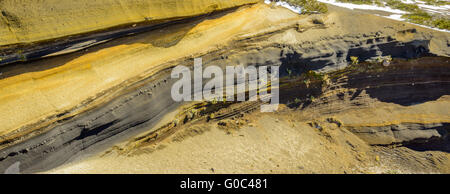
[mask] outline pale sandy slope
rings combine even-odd
[[[355,156],[369,163],[376,160],[365,155],[369,147],[354,135],[338,130],[333,131],[342,147],[330,144],[328,140],[314,129],[305,123],[295,122],[289,122],[288,118],[271,115],[260,115],[258,120],[254,121],[250,126],[246,126],[230,134],[213,124],[195,125],[181,132],[156,145],[143,148],[130,155],[119,155],[114,152],[104,156],[97,155],[89,159],[73,164],[69,164],[51,171],[48,173],[313,173],[329,173],[360,172],[358,160]],[[361,153],[354,153],[345,141],[350,141],[354,145],[360,146]]]
[[[437,101],[401,108],[397,105],[390,103],[374,103],[372,107],[360,108],[349,110],[344,113],[317,115],[315,108],[297,111],[282,107],[277,113],[263,113],[255,112],[237,120],[243,124],[239,127],[229,125],[222,127],[215,122],[206,123],[202,122],[181,127],[176,133],[159,142],[141,147],[128,147],[126,142],[119,144],[115,147],[80,161],[75,161],[45,173],[395,173],[450,173],[450,153],[435,151],[416,151],[403,147],[396,148],[382,147],[372,147],[363,140],[347,130],[345,126],[384,122],[393,122],[404,119],[406,114],[413,115],[427,114],[447,118],[446,114],[441,114],[449,105],[447,96]],[[331,117],[340,119],[344,126],[339,128],[336,124],[325,121]],[[320,124],[321,130],[310,126],[310,122],[316,122]],[[426,122],[427,118],[421,118],[412,122]],[[360,115],[360,119],[355,119],[355,115]],[[441,109],[432,108],[439,105]]]

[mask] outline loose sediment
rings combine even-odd
[[[280,65],[281,76],[288,77],[287,68],[297,75],[313,70],[326,73],[333,73],[348,67],[351,56],[357,56],[360,61],[389,55],[393,58],[408,59],[441,55],[438,60],[422,62],[418,65],[406,66],[392,66],[400,69],[387,69],[379,73],[366,74],[362,73],[345,75],[348,79],[336,81],[339,87],[368,95],[359,102],[359,95],[350,95],[350,99],[356,100],[344,107],[360,106],[365,98],[407,106],[435,100],[449,94],[449,67],[448,58],[450,50],[446,44],[449,40],[448,34],[364,14],[358,14],[333,7],[328,15],[299,16],[284,9],[258,4],[182,24],[175,24],[131,37],[120,38],[104,44],[92,47],[87,53],[80,51],[67,55],[2,67],[3,77],[0,81],[0,108],[1,136],[0,173],[18,161],[22,172],[37,172],[47,170],[63,164],[78,154],[97,145],[110,145],[152,128],[162,116],[182,105],[173,101],[170,97],[171,86],[176,80],[170,78],[171,68],[177,65],[193,66],[193,57],[202,57],[204,66],[217,65],[223,68],[227,65]],[[370,144],[387,144],[407,142],[434,137],[445,139],[442,131],[448,130],[448,112],[436,112],[441,120],[437,122],[426,121],[418,122],[403,121],[370,128],[369,124],[357,126],[348,122],[343,122],[348,129]],[[309,98],[311,93],[323,94],[322,90],[307,89],[295,91],[303,98]],[[289,90],[281,90],[282,104],[292,99],[297,94]],[[339,95],[332,95],[327,103],[340,99]],[[361,17],[374,23],[361,23]],[[367,137],[368,132],[377,135]],[[314,102],[306,106],[315,107]],[[257,22],[250,18],[259,17]],[[344,111],[333,108],[337,113]],[[407,86],[411,83],[418,83],[414,86]],[[397,94],[392,97],[392,90]],[[413,93],[415,98],[409,98]]]

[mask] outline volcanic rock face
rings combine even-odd
[[[317,115],[332,117],[335,122],[358,136],[371,145],[379,145],[408,144],[430,142],[448,142],[450,112],[448,110],[449,73],[448,67],[450,61],[445,57],[425,57],[414,60],[394,60],[389,67],[385,67],[380,64],[359,64],[330,74],[331,79],[325,89],[317,94],[318,99],[306,105],[302,104],[305,108],[315,110]],[[448,151],[448,145],[440,148]]]
[[[308,129],[320,129],[320,135],[329,138],[323,130],[324,126],[345,131],[336,135],[346,136],[345,130],[357,135],[342,139],[369,148],[361,142],[372,145],[386,145],[436,140],[446,142],[448,137],[450,80],[448,34],[378,17],[331,7],[329,14],[308,16],[295,14],[286,9],[257,4],[200,17],[178,23],[156,27],[132,36],[118,38],[109,42],[65,55],[20,63],[14,63],[1,66],[0,99],[0,173],[19,162],[21,172],[37,172],[51,169],[84,154],[101,152],[118,142],[130,140],[129,150],[169,137],[180,123],[171,120],[192,120],[193,115],[171,118],[168,127],[155,127],[168,113],[180,111],[185,103],[174,102],[170,97],[171,88],[176,79],[169,78],[172,68],[178,65],[193,67],[193,58],[202,57],[204,66],[216,65],[223,68],[227,65],[262,66],[267,65],[279,65],[282,78],[287,78],[281,85],[281,103],[305,113],[299,117]],[[248,3],[255,1],[173,1],[176,8],[170,12],[163,12],[167,5],[156,6],[158,1],[145,1],[111,6],[111,12],[98,8],[97,3],[110,4],[96,0],[79,6],[86,6],[86,13],[80,13],[80,17],[95,13],[110,19],[89,19],[79,29],[63,28],[59,31],[50,31],[48,36],[24,32],[21,40],[34,41],[106,28],[132,22],[140,22],[144,15],[156,20],[197,15]],[[229,113],[216,113],[215,122],[230,126],[224,120],[254,109],[253,105],[243,103]],[[394,60],[387,65],[365,62],[390,55]],[[330,76],[329,80],[310,74],[311,70]],[[115,14],[116,9],[124,11],[130,10],[130,16],[122,18],[125,14]],[[351,57],[357,57],[361,64],[351,64]],[[34,21],[30,20],[27,26],[32,26]],[[207,117],[207,113],[202,113],[201,118]],[[195,6],[189,2],[202,3]],[[98,20],[104,22],[95,26]],[[47,25],[55,26],[56,21]],[[8,1],[2,1],[6,6]],[[81,2],[66,2],[76,4]]]

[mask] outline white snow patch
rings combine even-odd
[[[450,33],[450,31],[445,29],[441,29],[428,26],[418,24],[407,22],[406,21],[404,18],[400,18],[403,16],[399,14],[393,14],[389,16],[380,16],[383,17],[399,21],[401,21],[411,24],[425,28],[431,29],[444,32]],[[379,16],[381,15],[375,14]]]
[[[302,11],[301,7],[288,4],[287,2],[279,1],[275,3],[277,6],[281,6],[286,8],[296,13],[301,14],[302,12]],[[268,0],[263,1],[267,4],[271,4],[272,2],[269,0]]]
[[[393,9],[389,7],[379,7],[375,5],[359,5],[348,3],[335,2],[337,1],[335,0],[318,0],[319,2],[326,3],[333,5],[350,9],[376,10],[388,12],[394,13],[388,16],[381,16],[387,18],[399,21],[405,21],[405,19],[401,18],[403,14],[409,13],[404,11],[396,9]],[[444,32],[450,33],[450,30],[441,29],[423,25],[407,22],[408,23],[426,28]],[[409,3],[413,0],[407,0],[403,2],[407,2]],[[441,6],[445,8],[443,9],[449,9],[446,7],[450,7],[450,6]],[[435,7],[437,6],[433,6],[425,5],[431,7]],[[424,5],[422,5],[418,4],[419,7]],[[414,2],[419,2],[423,3],[420,1],[416,1]],[[446,11],[443,12],[447,15]],[[381,15],[376,14],[374,14],[379,16]]]
[[[449,5],[437,6],[422,4],[417,4],[418,6],[422,8],[422,7],[424,8],[436,10],[443,10],[450,9],[450,6]]]
[[[401,15],[408,13],[408,12],[388,7],[381,7],[374,5],[359,5],[355,4],[338,2],[335,0],[317,0],[320,2],[329,4],[350,9],[373,10],[383,11],[392,13],[394,13],[388,16],[380,16],[387,18],[399,21],[406,21]],[[440,7],[428,5],[425,5],[425,2],[416,0],[402,0],[403,3],[412,4],[416,4],[420,7],[431,9],[434,10],[431,12],[436,12],[443,13],[436,10],[445,10],[443,14],[448,14],[447,10],[450,9],[450,6],[446,5]],[[282,1],[274,3],[278,6],[282,6],[296,13],[302,14],[301,7],[291,5]],[[440,29],[423,25],[407,22],[408,23],[426,28],[444,32],[450,33],[450,30]],[[273,2],[269,0],[263,1],[267,4],[272,4]],[[381,15],[375,14],[379,16]],[[432,10],[427,10],[430,11]]]
[[[444,14],[440,11],[429,9],[421,9],[427,12],[435,13],[440,14]]]
[[[359,5],[355,4],[338,2],[335,0],[318,0],[319,2],[331,4],[337,6],[346,8],[354,10],[353,9],[372,10],[377,10],[382,11],[399,14],[404,14],[408,12],[396,9],[393,9],[389,7],[381,7],[374,5]]]
[[[400,14],[393,14],[389,16],[384,16],[387,18],[393,19],[394,20],[403,21],[406,19],[400,18],[403,16]]]
[[[286,8],[296,13],[300,14],[302,13],[301,8],[297,6],[293,6],[285,2],[280,1],[276,3],[277,6],[281,6]]]
[[[411,4],[415,4],[416,2],[412,0],[403,0],[402,3]]]

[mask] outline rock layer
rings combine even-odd
[[[15,0],[4,0],[0,2],[0,46],[23,43],[28,43],[52,39],[72,35],[106,29],[122,25],[143,22],[151,22],[170,19],[196,16],[245,4],[258,2],[258,0],[120,0],[116,1],[104,0],[91,1],[91,0],[74,1],[68,0],[53,0],[37,1]]]
[[[299,16],[285,9],[258,4],[231,12],[221,14],[184,24],[178,24],[135,36],[120,39],[92,48],[89,52],[82,51],[67,55],[21,64],[14,64],[2,68],[5,77],[0,82],[0,107],[1,137],[0,172],[17,162],[21,163],[20,167],[23,172],[35,172],[61,165],[75,155],[94,146],[110,141],[112,136],[126,138],[128,134],[150,129],[160,117],[179,105],[170,99],[170,89],[174,80],[169,78],[170,69],[177,65],[193,66],[193,57],[202,57],[205,65],[218,65],[222,67],[226,65],[281,65],[282,76],[288,76],[286,69],[292,69],[296,73],[302,73],[314,70],[321,72],[332,72],[345,68],[349,63],[351,56],[357,56],[362,60],[381,56],[390,55],[395,58],[414,58],[432,55],[449,56],[450,50],[446,44],[449,38],[448,34],[388,20],[383,18],[336,9],[327,15],[311,16]],[[448,89],[444,86],[442,95],[448,94]],[[373,23],[361,23],[361,20],[373,21]],[[448,72],[447,62],[444,73]]]

